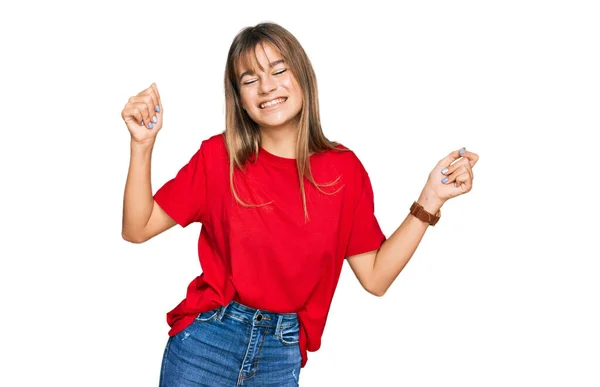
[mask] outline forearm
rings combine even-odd
[[[144,144],[139,144],[132,140],[130,148],[131,154],[129,169],[124,192],[122,228],[122,237],[128,240],[135,240],[137,235],[144,229],[151,215],[154,201],[152,196],[151,177],[151,159],[154,141]]]
[[[409,214],[398,228],[382,245],[376,255],[370,283],[371,288],[377,294],[383,295],[406,265],[413,255],[422,239],[429,226],[430,225]],[[417,202],[424,207],[425,210],[432,214],[436,214],[443,204],[438,200],[433,199],[426,192],[422,192]]]

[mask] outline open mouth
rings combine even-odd
[[[275,108],[287,101],[287,97],[281,97],[283,98],[278,98],[268,102],[260,104],[259,107],[260,109],[267,110]]]

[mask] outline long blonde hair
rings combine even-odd
[[[304,50],[296,38],[284,28],[274,23],[260,23],[255,26],[242,29],[233,40],[227,58],[224,81],[226,104],[226,128],[224,133],[226,146],[229,156],[229,173],[230,187],[237,202],[246,207],[266,205],[270,203],[256,205],[243,202],[236,192],[233,180],[234,166],[243,172],[243,166],[254,153],[257,161],[261,142],[261,135],[259,127],[250,117],[242,107],[240,96],[239,74],[237,74],[237,66],[241,60],[247,70],[253,67],[250,58],[250,53],[256,56],[255,49],[258,44],[270,44],[276,48],[286,62],[301,88],[302,92],[303,106],[300,115],[296,145],[296,160],[305,217],[305,222],[309,219],[304,186],[304,175],[322,193],[330,195],[318,186],[332,186],[338,181],[339,177],[332,183],[317,184],[312,175],[308,155],[330,150],[347,151],[347,148],[338,148],[339,143],[328,140],[323,133],[320,121],[317,82],[313,68]],[[261,64],[256,61],[263,71]]]

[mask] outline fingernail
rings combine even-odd
[[[157,112],[160,112],[160,107],[158,104],[155,108],[156,113]]]
[[[456,187],[456,182],[454,182],[454,187]]]
[[[448,177],[445,177],[442,181],[442,183],[446,183],[448,181]]]
[[[441,172],[442,174],[446,174],[448,172],[448,168],[444,168]]]
[[[158,123],[156,122],[158,121],[156,116],[153,116],[152,120],[154,123]]]
[[[152,123],[148,123],[148,126],[151,130],[153,128],[153,124]]]
[[[141,124],[143,126],[145,126],[144,122],[142,119]]]
[[[465,154],[465,150],[463,149],[461,149],[460,152],[461,155],[464,155]]]

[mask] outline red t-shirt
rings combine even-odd
[[[255,163],[248,161],[245,174],[234,168],[234,182],[238,196],[246,203],[273,203],[260,207],[243,207],[234,199],[229,182],[229,162],[223,135],[219,133],[202,142],[200,148],[174,178],[164,184],[154,195],[154,200],[183,228],[196,221],[202,224],[198,242],[199,261],[203,272],[189,284],[185,299],[166,315],[170,328],[169,335],[173,336],[192,323],[198,313],[211,310],[234,300],[250,307],[280,313],[296,312],[300,323],[299,342],[303,368],[307,361],[307,351],[319,350],[327,317],[343,264],[346,257],[378,249],[386,239],[374,215],[374,204],[372,187],[366,171],[354,152],[331,150],[310,156],[311,171],[317,183],[329,183],[341,178],[334,186],[320,188],[330,193],[340,189],[335,195],[326,195],[320,192],[304,177],[309,220],[306,224],[295,159],[281,158],[261,148]]]

